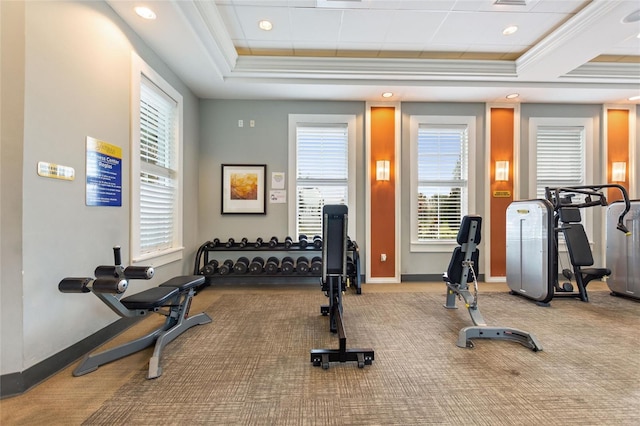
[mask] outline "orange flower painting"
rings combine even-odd
[[[230,200],[258,200],[258,174],[254,173],[231,173],[230,178]]]

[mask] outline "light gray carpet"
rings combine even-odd
[[[536,353],[514,342],[477,339],[475,349],[461,349],[455,345],[459,329],[472,324],[466,309],[444,310],[444,295],[424,293],[365,293],[361,295],[348,293],[344,300],[347,347],[372,347],[375,351],[375,362],[361,370],[353,363],[333,363],[327,371],[308,362],[311,348],[338,348],[337,338],[328,331],[328,318],[320,315],[320,306],[328,301],[321,292],[225,294],[207,309],[214,323],[193,328],[165,348],[162,360],[164,374],[156,380],[145,380],[146,366],[141,366],[139,377],[125,385],[85,422],[91,424],[348,425],[422,425],[426,424],[523,425],[545,424],[640,425],[640,303],[612,297],[605,292],[590,292],[591,303],[557,299],[548,309],[505,293],[480,294],[480,308],[489,325],[511,326],[534,333],[545,351]]]

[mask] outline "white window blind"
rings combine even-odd
[[[162,251],[174,246],[174,228],[176,224],[177,184],[176,153],[177,111],[177,103],[154,84],[145,78],[141,81],[140,106],[140,173],[139,212],[140,254]]]
[[[536,196],[541,199],[545,198],[545,187],[561,187],[585,185],[585,159],[584,128],[580,126],[538,126],[536,133],[536,143],[537,151],[536,155],[537,175]]]
[[[348,204],[348,183],[349,171],[348,128],[346,124],[298,124],[296,130],[296,234],[322,235],[322,209],[325,204]]]
[[[460,225],[461,217],[468,212],[467,200],[468,196],[468,152],[469,138],[467,125],[446,125],[422,124],[418,126],[417,153],[417,190],[417,237],[419,242],[438,240],[455,240]]]

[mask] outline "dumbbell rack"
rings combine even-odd
[[[239,257],[248,257],[250,262],[254,256],[262,256],[266,261],[269,256],[277,257],[281,262],[284,257],[289,256],[295,260],[300,256],[306,255],[310,262],[313,257],[322,256],[322,248],[314,246],[311,241],[306,247],[302,247],[299,242],[294,242],[287,246],[281,241],[274,245],[270,246],[268,241],[264,241],[258,248],[252,240],[244,245],[237,241],[227,246],[227,240],[214,245],[211,240],[203,243],[197,251],[193,274],[205,276],[206,284],[210,285],[216,282],[259,282],[274,283],[281,282],[284,278],[288,281],[309,282],[317,283],[322,271],[314,272],[300,273],[295,270],[291,273],[283,272],[279,267],[277,273],[271,274],[264,271],[257,273],[248,272],[241,274],[233,272],[225,274],[221,274],[217,271],[211,274],[205,274],[204,267],[215,258],[221,266],[225,260],[230,259],[235,263]],[[348,256],[353,260],[354,268],[353,274],[349,276],[349,285],[354,288],[357,294],[361,294],[362,277],[360,263],[359,248],[356,242],[351,240],[348,249]]]

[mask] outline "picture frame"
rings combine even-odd
[[[221,214],[266,214],[266,164],[221,164],[222,177],[221,182]]]

